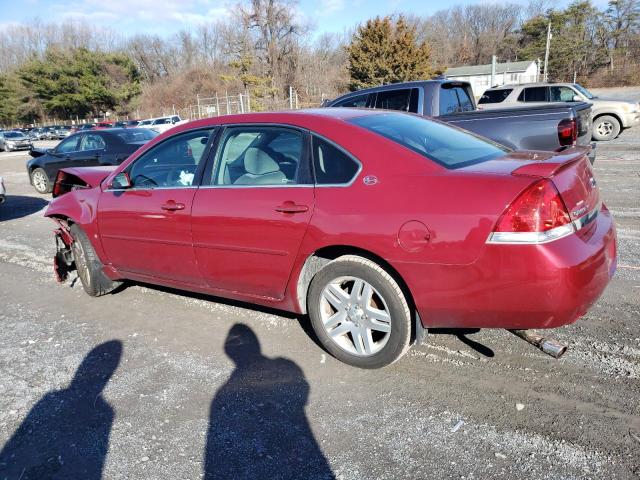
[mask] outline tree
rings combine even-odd
[[[46,52],[43,60],[33,60],[23,65],[17,73],[24,87],[40,102],[47,113],[66,118],[77,115],[83,117],[89,114],[98,114],[102,111],[114,110],[125,113],[129,101],[140,93],[140,78],[138,70],[128,56],[117,53],[107,54],[80,48],[69,52],[51,49]]]
[[[589,75],[593,71],[605,65],[607,61],[607,54],[598,41],[598,30],[601,19],[598,11],[587,1],[575,1],[564,10],[550,10],[543,16],[539,16],[529,20],[523,24],[520,30],[520,38],[518,52],[519,58],[532,60],[544,58],[548,24],[551,23],[552,40],[550,45],[549,64],[549,80],[568,81],[573,79],[574,74],[583,78]]]
[[[408,24],[403,16],[399,16],[394,22],[391,17],[387,16],[382,18],[378,17],[368,20],[364,26],[360,26],[354,35],[350,44],[347,48],[349,65],[348,69],[351,80],[349,86],[351,90],[359,89],[382,84],[431,78],[435,72],[430,61],[430,50],[427,42],[417,42],[415,26]]]

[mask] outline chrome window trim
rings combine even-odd
[[[144,188],[138,188],[134,187],[130,188],[114,189],[111,188],[103,190],[103,192],[115,192],[138,191],[142,191],[165,190],[174,190],[193,189],[197,189],[199,186],[176,186],[172,187],[166,187]]]
[[[545,232],[491,232],[486,241],[487,244],[499,244],[503,245],[507,244],[516,245],[538,245],[552,242],[568,236],[579,231],[586,226],[593,222],[598,216],[601,209],[601,201],[594,209],[570,223],[552,229]]]

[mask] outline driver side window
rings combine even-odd
[[[133,188],[143,189],[162,188],[179,188],[192,186],[196,170],[200,161],[203,161],[207,143],[214,129],[207,129],[188,132],[179,134],[150,149],[134,162],[128,169]]]

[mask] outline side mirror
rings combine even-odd
[[[132,183],[129,176],[127,172],[121,172],[116,175],[112,181],[110,188],[118,190],[132,188]]]
[[[579,102],[583,101],[582,97],[578,95],[574,95],[573,97],[573,101],[575,102]]]

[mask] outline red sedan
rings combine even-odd
[[[601,201],[585,148],[571,147],[561,153],[515,152],[436,121],[398,112],[344,109],[326,109],[218,117],[181,125],[147,143],[120,166],[66,169],[59,174],[47,215],[59,224],[60,247],[56,255],[56,271],[61,279],[75,267],[88,295],[107,294],[123,279],[153,283],[245,301],[309,315],[315,331],[327,350],[344,362],[364,368],[382,367],[398,359],[426,327],[554,328],[575,321],[599,298],[616,269],[616,239],[612,216]]]

